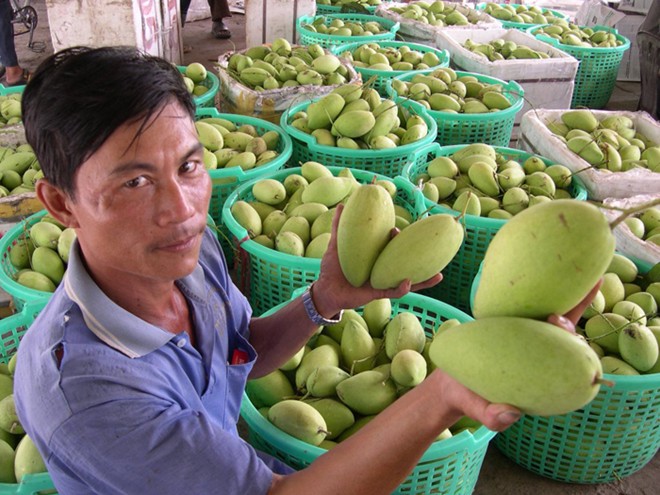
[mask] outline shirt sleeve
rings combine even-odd
[[[50,440],[51,456],[49,463],[66,466],[71,474],[96,493],[107,495],[156,494],[162,495],[199,494],[231,495],[238,494],[266,494],[272,482],[272,472],[260,458],[255,450],[241,438],[223,430],[202,412],[182,408],[168,400],[133,395],[125,400],[113,400],[74,414],[56,430]],[[96,386],[104,386],[97,381]]]

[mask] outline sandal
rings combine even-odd
[[[0,66],[0,79],[3,78],[6,72],[6,68],[4,66]]]
[[[4,79],[4,86],[7,87],[12,87],[17,86],[26,85],[29,79],[30,75],[28,71],[24,69],[21,75],[18,80],[15,81],[10,83],[7,79],[6,77],[6,73],[5,72]]]
[[[223,21],[213,21],[211,33],[216,39],[228,39],[231,37],[231,33],[224,23]]]

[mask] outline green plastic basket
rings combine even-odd
[[[11,296],[15,308],[20,311],[26,303],[36,302],[35,303],[48,301],[53,293],[36,290],[22,285],[15,281],[14,277],[19,271],[11,262],[9,256],[10,251],[19,241],[24,235],[29,235],[29,231],[30,227],[41,220],[41,218],[47,214],[47,210],[44,209],[27,217],[8,230],[0,239],[0,287]],[[215,222],[209,214],[207,220],[207,224],[216,230]]]
[[[276,150],[279,154],[275,159],[262,166],[245,171],[239,167],[234,167],[211,170],[208,171],[212,181],[212,193],[209,208],[209,214],[219,228],[219,239],[229,266],[233,264],[233,248],[228,240],[229,232],[222,222],[222,210],[224,203],[233,191],[241,184],[271,173],[285,167],[291,158],[292,150],[292,141],[280,126],[259,118],[234,114],[224,114],[213,108],[201,108],[196,111],[196,118],[213,117],[229,120],[238,126],[246,124],[253,125],[260,135],[272,130],[278,132],[280,138]]]
[[[1,341],[0,354],[0,362],[7,363],[11,357],[17,350],[20,341],[29,327],[48,301],[42,298],[41,300],[26,302],[19,313],[0,319],[0,337]],[[0,495],[36,495],[44,490],[50,490],[42,493],[55,493],[52,479],[48,473],[28,474],[17,484],[5,483],[0,483]]]
[[[482,114],[466,114],[445,112],[425,109],[437,125],[437,136],[436,141],[443,146],[476,143],[483,143],[495,146],[508,146],[510,141],[516,115],[522,108],[524,104],[524,89],[514,81],[507,82],[501,79],[470,72],[456,71],[457,76],[474,76],[481,82],[489,84],[499,84],[503,86],[503,93],[512,104],[509,108],[495,112],[490,112]],[[387,85],[387,94],[397,102],[407,102],[420,108],[425,108],[413,100],[399,96],[392,86],[392,80],[388,80]],[[430,74],[432,70],[411,72],[392,78],[404,81],[409,81],[417,74]]]
[[[193,100],[197,108],[215,107],[215,97],[219,90],[220,86],[219,77],[210,71],[207,71],[207,76],[205,80],[197,84],[210,88],[203,95],[197,96],[193,96]],[[185,74],[186,66],[177,66],[180,73]]]
[[[550,44],[579,60],[579,66],[575,77],[571,108],[584,107],[592,109],[601,109],[607,105],[614,89],[620,64],[623,58],[625,51],[629,49],[631,45],[629,40],[619,34],[616,29],[603,26],[592,26],[593,30],[604,30],[614,33],[617,39],[623,42],[622,46],[614,47],[579,47],[563,44],[556,39],[546,35],[535,33],[540,29],[548,25],[530,27],[527,32],[533,35],[540,40]]]
[[[354,66],[355,70],[361,75],[364,82],[374,78],[373,86],[383,97],[387,97],[387,81],[392,78],[408,72],[418,72],[416,71],[404,71],[398,70],[384,71]],[[414,50],[424,53],[431,52],[435,54],[439,60],[440,63],[428,69],[433,69],[443,67],[449,67],[450,55],[447,50],[437,48],[421,44],[401,41],[384,41],[377,44],[382,47],[400,47],[405,45]],[[371,42],[358,42],[332,46],[331,50],[334,54],[339,55],[347,51],[354,52],[358,47]]]
[[[391,177],[395,177],[400,174],[413,152],[423,146],[433,142],[436,137],[437,127],[435,120],[420,106],[413,106],[402,104],[406,111],[420,115],[428,127],[428,134],[423,138],[413,143],[389,149],[375,149],[355,150],[323,145],[319,145],[314,137],[290,125],[291,117],[300,111],[304,111],[315,99],[302,102],[291,107],[281,116],[280,125],[291,138],[293,145],[293,152],[291,163],[296,165],[309,161],[316,161],[328,166],[335,166],[361,169]]]
[[[421,494],[470,495],[474,490],[488,445],[495,433],[482,426],[472,433],[466,430],[450,438],[432,444],[423,455],[411,473],[394,493],[399,494]],[[321,448],[305,443],[291,436],[274,426],[258,412],[245,393],[241,406],[241,415],[248,425],[249,441],[254,447],[279,459],[295,469],[301,469],[307,466],[326,451]],[[428,334],[442,322],[453,317],[462,322],[472,320],[468,315],[443,303],[415,293],[410,293],[401,298],[392,300],[393,315],[402,312],[412,312],[420,319]],[[271,314],[288,303],[288,301],[270,310],[266,314]]]
[[[467,214],[461,220],[465,230],[464,241],[456,255],[452,260],[443,270],[443,281],[439,284],[421,292],[427,295],[445,302],[466,312],[471,313],[470,298],[473,282],[488,247],[493,237],[506,222],[506,220],[476,216]],[[417,176],[426,171],[426,163],[439,156],[449,156],[464,147],[460,145],[444,147],[435,144],[429,147],[419,150],[408,166],[404,170],[402,175],[413,184]],[[494,147],[497,152],[513,160],[522,161],[534,154],[506,147]],[[431,214],[450,214],[457,217],[462,213],[442,206],[424,197],[424,202]],[[569,193],[577,200],[587,200],[587,191],[579,179],[574,175]],[[547,165],[556,163],[549,159],[541,157]]]
[[[530,27],[535,27],[543,24],[526,23],[522,23],[518,22],[508,21],[497,19],[501,23],[504,28],[511,29],[515,29],[523,31],[526,31],[530,29]],[[552,9],[542,8],[542,14],[549,14],[554,17],[558,19],[562,19],[567,21],[571,18],[568,15]],[[478,3],[475,7],[477,10],[484,11],[487,5],[486,1],[481,3]],[[499,4],[500,6],[504,6],[506,4]]]
[[[336,14],[321,16],[301,16],[296,21],[296,28],[299,35],[300,43],[304,45],[316,44],[328,48],[334,45],[355,42],[379,42],[383,41],[394,40],[397,32],[400,26],[398,22],[373,15],[345,13],[346,14]],[[344,21],[349,21],[365,23],[366,22],[376,22],[380,24],[385,31],[381,33],[368,36],[342,36],[317,33],[308,29],[303,26],[305,24],[311,24],[317,17],[324,17],[326,26],[334,19],[340,19]]]
[[[0,274],[0,287],[12,297],[13,303],[17,310],[21,310],[26,302],[36,302],[42,300],[48,300],[52,294],[47,292],[35,290],[24,286],[15,281],[14,277],[19,270],[11,264],[9,257],[9,253],[14,245],[18,243],[20,238],[29,231],[30,227],[39,221],[47,214],[47,210],[41,210],[16,224],[5,233],[0,239],[0,251],[1,255],[0,262],[1,267]]]
[[[593,401],[583,408],[568,414],[545,417],[525,415],[507,430],[498,434],[494,442],[498,449],[519,465],[535,473],[555,480],[573,483],[595,484],[618,481],[643,468],[656,454],[660,448],[660,373],[632,376],[604,374],[605,379],[614,382],[614,387],[602,386]],[[649,270],[651,266],[636,262],[642,273]],[[478,285],[479,277],[474,282],[474,294]]]
[[[266,247],[250,239],[246,230],[238,224],[231,213],[231,206],[238,200],[253,201],[251,189],[257,179],[241,185],[226,201],[222,213],[223,222],[229,229],[232,241],[236,246],[237,285],[250,302],[254,315],[257,316],[290,298],[295,289],[306,286],[318,278],[320,270],[321,260],[290,255]],[[415,219],[423,215],[424,209],[421,193],[402,177],[392,179],[382,175],[351,168],[352,175],[361,183],[370,183],[374,180],[388,180],[397,186],[397,196],[393,202],[406,208]],[[278,171],[263,177],[282,181],[291,174],[301,174],[301,167],[296,167]],[[336,176],[343,167],[332,167],[328,169]]]
[[[24,89],[25,89],[26,85],[12,86],[5,86],[1,84],[0,85],[0,96],[3,96],[14,93],[23,93]]]

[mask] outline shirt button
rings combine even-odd
[[[179,340],[176,345],[180,348],[184,347],[186,344],[186,340],[187,339],[183,338]]]

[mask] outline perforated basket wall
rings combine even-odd
[[[621,46],[608,48],[604,47],[593,48],[572,46],[561,43],[557,40],[546,35],[535,33],[544,26],[538,26],[529,28],[528,32],[543,41],[553,45],[580,61],[576,75],[573,95],[570,108],[584,107],[594,109],[599,109],[606,106],[613,92],[617,77],[618,70],[624,54],[630,47],[630,41],[617,33],[615,29],[602,26],[595,26],[594,29],[605,30],[615,33],[617,39],[623,42]]]
[[[418,106],[413,107],[409,105],[403,110],[408,113],[419,115],[427,125],[429,131],[425,137],[413,143],[388,149],[365,149],[355,150],[318,144],[315,137],[296,128],[290,124],[293,115],[300,111],[305,111],[314,100],[308,100],[293,106],[282,115],[280,125],[291,138],[293,147],[291,163],[295,165],[301,164],[307,161],[315,161],[328,166],[346,167],[365,170],[391,177],[395,177],[400,174],[413,152],[421,147],[434,141],[437,133],[437,126],[435,122],[422,107]]]
[[[476,484],[489,441],[495,434],[486,428],[482,427],[472,433],[464,431],[451,438],[434,443],[429,447],[411,473],[394,493],[399,494],[415,494],[468,495],[472,493]],[[248,425],[250,443],[257,448],[274,456],[296,469],[303,469],[326,451],[324,449],[302,442],[275,427],[258,412],[247,395],[244,395],[241,408],[241,415]],[[397,300],[392,300],[393,315],[402,312],[411,312],[418,316],[426,330],[436,328],[441,321],[452,318],[462,321],[470,321],[469,316],[443,303],[415,293],[410,293]],[[276,307],[267,312],[268,315],[280,308]]]
[[[367,68],[363,68],[355,66],[355,70],[360,73],[364,82],[370,81],[373,77],[373,86],[379,93],[382,97],[387,97],[387,81],[392,78],[410,71],[401,71],[399,70],[385,71]],[[450,57],[449,51],[422,44],[402,41],[384,41],[377,44],[381,47],[391,47],[398,48],[405,45],[414,50],[424,53],[431,52],[435,54],[438,58],[440,63],[430,68],[449,67]],[[358,47],[370,42],[359,42],[332,46],[331,51],[338,56],[346,51],[354,52]]]
[[[373,15],[346,13],[344,14],[334,14],[314,17],[310,16],[301,16],[296,21],[296,28],[302,45],[318,44],[323,47],[329,47],[340,44],[354,42],[364,42],[371,41],[376,42],[394,40],[399,27],[399,23],[380,17]],[[311,24],[317,17],[324,17],[325,24],[329,26],[333,19],[339,19],[345,22],[377,22],[382,26],[383,32],[367,36],[342,36],[319,33],[313,31],[305,27],[305,24]]]
[[[457,76],[474,76],[481,82],[492,84],[501,84],[503,88],[503,93],[511,103],[510,107],[500,111],[477,114],[454,113],[431,110],[425,110],[428,114],[437,124],[437,134],[436,141],[443,146],[474,143],[483,143],[495,146],[508,146],[511,139],[516,114],[522,109],[524,102],[523,98],[524,92],[523,88],[514,81],[507,82],[501,79],[470,72],[456,71]],[[396,102],[408,102],[423,109],[420,104],[412,100],[399,96],[393,88],[390,79],[387,83],[387,92]],[[402,74],[393,79],[408,81],[414,77],[416,72]],[[416,73],[429,74],[431,70]]]
[[[254,199],[251,190],[255,180],[242,184],[227,200],[223,209],[223,221],[228,228],[237,253],[236,262],[238,287],[246,295],[255,315],[259,315],[290,298],[295,289],[306,286],[318,278],[320,270],[320,260],[286,254],[269,248],[249,239],[247,231],[238,224],[231,213],[231,206],[238,200],[250,201]],[[370,183],[374,180],[389,180],[397,186],[397,196],[393,202],[407,209],[415,219],[423,214],[424,210],[421,194],[407,181],[400,177],[394,179],[361,170],[351,169],[353,175],[360,183]],[[283,181],[288,175],[301,173],[301,167],[278,171],[263,177]],[[328,167],[336,177],[342,167]]]
[[[441,283],[422,292],[427,295],[440,300],[471,314],[470,295],[474,278],[477,274],[491,240],[506,222],[506,220],[476,216],[467,214],[460,220],[465,229],[464,241],[455,257],[443,270],[443,279]],[[404,169],[403,176],[413,183],[420,174],[427,171],[426,163],[439,156],[449,156],[465,146],[458,145],[445,147],[432,147],[420,150],[412,161],[410,165]],[[506,147],[495,147],[496,152],[516,161],[523,161],[533,154]],[[462,213],[442,206],[424,197],[425,206],[430,209],[430,214],[450,214],[457,217]],[[579,180],[574,176],[570,188],[570,193],[576,200],[587,200],[587,191]],[[548,159],[541,157],[547,165],[555,163]]]
[[[291,140],[280,126],[259,118],[233,114],[220,113],[214,108],[203,108],[196,111],[196,118],[213,117],[226,119],[239,126],[246,124],[254,126],[260,136],[271,130],[278,132],[280,137],[276,150],[279,154],[276,158],[261,166],[245,171],[238,167],[223,168],[208,171],[212,182],[212,193],[209,208],[209,214],[219,228],[218,237],[229,266],[232,267],[234,256],[233,248],[229,240],[229,231],[222,222],[222,210],[224,203],[229,196],[239,185],[256,178],[269,174],[286,166],[291,158],[292,150]]]

